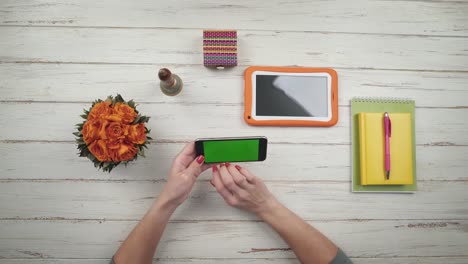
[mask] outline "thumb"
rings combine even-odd
[[[201,174],[202,170],[202,168],[205,158],[203,155],[201,155],[191,162],[191,163],[187,168],[186,170],[187,172],[188,173],[196,178]]]

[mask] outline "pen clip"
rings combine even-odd
[[[392,130],[391,121],[390,117],[388,117],[389,127],[389,137],[391,137]]]

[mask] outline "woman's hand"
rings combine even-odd
[[[236,165],[236,166],[226,163],[225,165],[221,164],[218,170],[218,166],[213,166],[213,178],[210,183],[215,187],[217,191],[229,205],[255,213],[259,216],[272,210],[279,204],[275,197],[270,192],[262,180],[255,176],[246,169]]]
[[[171,205],[177,206],[184,202],[188,196],[198,176],[204,171],[210,167],[208,164],[203,164],[204,160],[204,156],[200,156],[196,157],[195,146],[194,141],[185,146],[183,150],[177,155],[173,162],[169,177],[165,186],[159,198],[164,202],[168,203]]]

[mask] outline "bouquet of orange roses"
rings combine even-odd
[[[84,109],[84,114],[80,116],[86,120],[83,123],[77,124],[78,132],[72,133],[77,136],[76,143],[78,144],[79,156],[86,157],[94,162],[95,167],[103,170],[109,172],[114,168],[121,163],[125,164],[136,159],[139,155],[144,157],[144,148],[147,148],[148,140],[152,138],[146,135],[151,131],[146,128],[144,123],[148,122],[149,117],[140,115],[133,100],[126,102],[119,94],[115,98],[110,96],[104,101],[99,99],[94,102],[89,110]]]

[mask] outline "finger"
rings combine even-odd
[[[250,184],[248,182],[246,178],[243,174],[240,173],[239,169],[241,169],[241,167],[237,165],[235,166],[227,166],[228,171],[229,171],[232,176],[235,183],[243,189],[248,189]]]
[[[189,143],[181,150],[181,152],[177,155],[180,156],[187,156],[192,158],[193,159],[194,159],[196,155],[195,146],[195,142],[193,141]]]
[[[236,165],[236,167],[241,174],[246,177],[247,181],[252,184],[255,184],[257,180],[257,177],[250,172],[250,171],[243,167]]]
[[[204,160],[205,159],[203,155],[200,155],[190,163],[190,164],[185,171],[196,178],[200,175],[203,170]]]
[[[202,171],[204,171],[213,167],[214,166],[221,164],[219,163],[207,163],[205,162],[202,167]]]
[[[211,181],[212,185],[216,188],[217,192],[222,196],[225,201],[229,204],[233,201],[234,197],[232,193],[225,187],[220,177],[219,171],[216,165],[212,167],[212,172],[213,170],[212,177],[213,178]]]
[[[221,165],[219,171],[221,178],[222,181],[224,185],[230,192],[234,194],[238,194],[239,193],[241,188],[236,184],[233,178],[233,177],[228,170],[227,166],[231,166],[230,165],[229,163],[226,163],[225,166]]]
[[[188,156],[195,154],[195,145],[194,141],[190,141],[192,142],[187,143],[184,147],[179,153],[178,155],[190,155]]]
[[[173,162],[173,167],[183,168],[183,169],[187,168],[190,164],[196,157],[195,147],[194,142],[190,142],[178,153]]]
[[[211,168],[212,168],[213,165],[212,164],[208,164],[204,163],[201,168],[202,173],[203,172]]]

